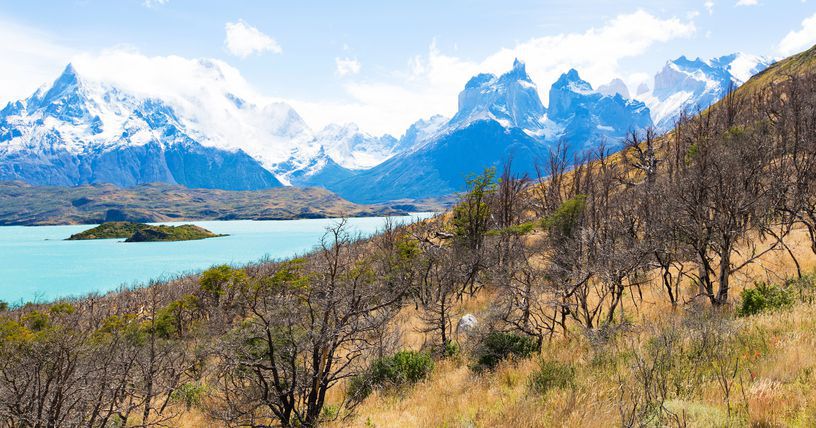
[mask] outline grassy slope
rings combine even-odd
[[[502,364],[495,372],[478,376],[469,369],[467,356],[445,361],[438,365],[430,379],[403,393],[376,393],[357,408],[357,416],[335,426],[418,427],[549,427],[553,426],[576,427],[620,426],[621,390],[637,390],[640,386],[633,373],[635,351],[642,358],[651,343],[655,343],[664,327],[684,324],[701,315],[701,308],[693,305],[673,311],[656,281],[644,289],[645,301],[640,308],[627,314],[633,328],[611,341],[601,344],[591,342],[579,331],[574,331],[570,340],[556,338],[545,347],[540,357]],[[677,414],[684,416],[689,426],[814,426],[816,422],[816,355],[812,351],[816,345],[816,304],[802,303],[788,310],[728,320],[734,329],[729,344],[740,364],[738,377],[733,381],[730,418],[717,376],[707,367],[681,364],[687,356],[680,353],[673,368],[679,380],[700,376],[702,380],[699,390],[683,399],[670,400],[665,405]],[[576,375],[573,388],[554,389],[542,395],[529,390],[529,379],[537,371],[539,359],[559,361],[574,368]],[[816,270],[816,257],[811,253],[804,231],[798,231],[791,243],[805,270]],[[763,259],[763,264],[780,276],[768,278],[779,281],[785,275],[793,274],[791,263],[785,254],[776,252]],[[489,311],[490,299],[484,296],[458,310],[459,314]],[[737,284],[737,290],[752,283],[752,279],[745,277]],[[695,294],[694,287],[687,283],[685,298]],[[751,271],[751,277],[762,277],[762,269]],[[420,321],[408,320],[409,325]]]
[[[765,88],[793,76],[800,75],[813,71],[816,67],[816,46],[805,51],[787,58],[772,65],[767,69],[753,77],[747,82],[739,88],[737,92],[750,93],[760,89]]]
[[[466,356],[439,364],[429,380],[402,394],[374,394],[361,405],[355,417],[335,426],[393,426],[480,427],[621,426],[621,401],[640,402],[632,392],[643,388],[636,378],[638,359],[649,360],[649,351],[667,329],[679,325],[687,342],[690,334],[683,326],[702,316],[702,308],[692,305],[672,310],[658,283],[654,282],[644,289],[645,303],[627,316],[632,322],[632,330],[604,344],[592,343],[577,330],[569,341],[558,337],[545,347],[540,358],[502,364],[493,374],[477,375],[469,369]],[[725,338],[727,351],[738,365],[731,383],[730,398],[725,400],[719,371],[725,372],[726,367],[713,364],[684,364],[693,357],[682,351],[672,360],[673,388],[692,377],[701,379],[695,392],[663,404],[688,426],[816,426],[816,303],[804,302],[790,309],[740,318],[726,317],[730,332]],[[812,71],[816,65],[815,47],[780,62],[750,80],[737,91],[737,95],[747,95],[795,75]],[[539,359],[560,361],[575,369],[574,387],[552,390],[543,395],[529,390],[529,379],[538,370]],[[736,280],[735,294],[756,280],[779,282],[796,273],[788,256],[780,251],[768,254],[751,270]],[[816,260],[805,232],[799,229],[789,243],[805,271],[816,271]],[[482,297],[481,308],[460,308],[459,314],[487,312],[491,299]],[[697,289],[686,283],[685,297],[690,299]]]
[[[159,222],[171,221],[247,219],[259,220],[356,216],[397,215],[410,211],[430,211],[441,210],[444,205],[433,201],[403,201],[385,205],[361,205],[352,203],[324,189],[283,187],[259,191],[228,191],[209,189],[189,189],[177,186],[161,185],[144,185],[131,188],[121,188],[110,185],[81,186],[72,188],[60,187],[35,187],[15,182],[0,182],[0,225],[98,224],[108,221]]]

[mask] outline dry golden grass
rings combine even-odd
[[[620,425],[620,393],[622,388],[637,388],[624,361],[627,351],[644,347],[653,337],[654,329],[693,314],[701,305],[685,305],[673,311],[661,286],[655,283],[643,288],[643,300],[635,306],[627,299],[626,316],[635,327],[622,342],[599,349],[591,344],[576,330],[569,340],[558,336],[543,348],[541,355],[525,360],[504,362],[493,372],[478,374],[470,369],[468,355],[439,361],[429,379],[408,389],[395,392],[375,392],[360,405],[351,417],[325,424],[330,427],[601,427]],[[732,413],[730,419],[721,389],[715,378],[708,378],[694,396],[669,400],[663,405],[684,418],[687,426],[816,426],[816,304],[800,304],[791,309],[737,319],[733,322],[750,343],[739,351],[740,375],[735,382],[731,401]],[[768,252],[758,263],[749,266],[737,277],[731,294],[736,302],[742,288],[758,280],[776,282],[796,273],[787,251]],[[575,369],[574,386],[540,394],[530,391],[529,378],[539,368],[539,359],[563,362]],[[420,349],[427,339],[421,331],[422,322],[412,305],[400,314],[398,325],[403,348]],[[796,230],[787,240],[805,272],[816,271],[816,257],[810,251],[808,238],[804,230]],[[475,297],[465,300],[457,309],[457,314],[474,313],[479,317],[488,310],[494,297],[487,287]],[[194,409],[171,425],[185,428],[219,426]],[[331,391],[330,402],[341,400],[342,386]],[[689,300],[695,293],[690,284],[684,284],[684,299]]]
[[[360,406],[352,419],[334,423],[329,426],[429,427],[591,427],[620,425],[619,393],[621,382],[617,375],[626,369],[619,364],[612,368],[597,364],[592,347],[581,338],[568,340],[557,338],[546,346],[540,357],[522,361],[503,363],[495,372],[479,375],[470,370],[465,356],[440,362],[430,379],[402,393],[375,393]],[[732,398],[733,416],[729,419],[721,390],[715,379],[709,379],[693,399],[670,400],[665,406],[684,416],[688,426],[816,426],[816,305],[800,304],[791,310],[764,314],[736,320],[739,330],[750,337],[757,337],[766,342],[767,352],[739,355],[742,369],[736,398]],[[627,316],[636,325],[654,326],[669,323],[672,316],[683,316],[684,307],[674,315],[663,291],[656,283],[643,289],[644,299],[636,309],[629,301]],[[757,280],[776,281],[796,273],[788,253],[781,250],[768,253],[757,263],[749,266],[736,279],[732,296],[737,297],[742,288]],[[527,381],[538,366],[538,358],[568,363],[576,369],[575,387],[550,391],[543,396],[531,392]],[[816,269],[816,257],[810,251],[805,231],[797,230],[787,240],[805,272]],[[490,304],[490,297],[480,296],[464,304],[461,312],[480,313]],[[635,336],[633,346],[641,346],[652,337],[648,332]],[[689,298],[696,292],[686,283],[684,298]]]

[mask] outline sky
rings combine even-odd
[[[451,116],[456,112],[457,95],[469,78],[481,72],[501,73],[510,69],[516,57],[524,62],[546,105],[549,86],[570,67],[595,86],[620,76],[632,88],[649,79],[669,60],[681,56],[711,58],[739,51],[778,59],[816,45],[816,0],[678,0],[654,1],[525,0],[297,1],[243,0],[57,0],[23,1],[0,0],[0,103],[28,97],[36,88],[54,80],[69,62],[84,65],[79,70],[139,79],[141,75],[170,76],[181,81],[192,81],[195,67],[178,66],[186,60],[211,59],[226,65],[242,87],[250,88],[264,102],[283,101],[291,105],[315,131],[330,123],[356,123],[367,133],[401,135],[412,122],[436,114]],[[169,77],[164,87],[174,86]]]

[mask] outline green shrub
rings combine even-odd
[[[415,383],[427,377],[433,368],[433,362],[429,354],[412,351],[400,351],[393,355],[381,358],[374,362],[371,368],[371,378],[375,385],[389,386],[388,385],[398,386]]]
[[[429,354],[415,351],[401,351],[392,355],[377,359],[366,372],[351,379],[348,388],[348,395],[354,400],[360,401],[369,395],[374,388],[396,388],[416,383],[428,377],[433,369],[434,364]]]
[[[546,394],[550,389],[572,388],[575,384],[575,370],[571,365],[562,363],[555,361],[549,361],[541,360],[539,369],[532,374],[529,379],[529,389],[533,392],[540,394]]]
[[[446,344],[444,348],[444,358],[454,358],[458,356],[461,352],[459,344],[451,341]]]
[[[474,370],[478,372],[485,370],[491,370],[495,368],[499,362],[507,358],[525,358],[538,351],[538,347],[536,343],[532,338],[511,333],[495,332],[490,332],[478,346],[474,352],[475,360]]]
[[[564,236],[568,237],[572,236],[577,226],[586,207],[587,199],[587,195],[579,194],[572,198],[565,201],[550,215],[546,217],[541,221],[541,225],[552,232],[557,232]]]
[[[794,297],[789,289],[764,283],[756,283],[754,287],[744,289],[741,294],[742,300],[738,313],[741,316],[749,316],[757,314],[764,311],[780,309],[788,307],[792,305],[794,301]]]
[[[816,274],[808,274],[803,276],[800,278],[791,278],[785,281],[785,288],[790,290],[791,293],[797,296],[800,301],[804,303],[813,303],[816,296]]]
[[[203,386],[196,383],[184,383],[172,392],[170,397],[173,401],[184,404],[188,411],[193,407],[201,404],[202,398],[207,389]]]
[[[32,331],[40,331],[45,329],[50,325],[50,321],[48,315],[40,311],[35,310],[23,316],[22,319],[23,323]]]
[[[244,284],[248,279],[244,270],[235,268],[228,265],[218,265],[210,268],[202,273],[199,280],[200,285],[200,289],[204,292],[216,297],[223,295],[226,287],[235,287]]]
[[[347,395],[352,402],[360,402],[370,395],[373,389],[367,374],[360,374],[350,378],[346,390]]]

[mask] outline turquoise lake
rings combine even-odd
[[[64,241],[71,235],[94,226],[0,226],[0,300],[15,304],[28,301],[45,301],[57,298],[113,290],[123,285],[141,285],[153,279],[171,278],[180,274],[196,272],[223,263],[238,265],[266,258],[274,259],[295,256],[311,250],[319,243],[327,228],[338,222],[337,218],[281,221],[206,221],[184,222],[198,225],[218,234],[226,234],[230,236],[194,241],[145,243],[125,243],[120,240]],[[381,229],[386,221],[385,217],[349,218],[349,231],[354,234],[370,235]],[[406,223],[429,217],[431,213],[418,213],[410,216],[393,218],[398,222]]]

